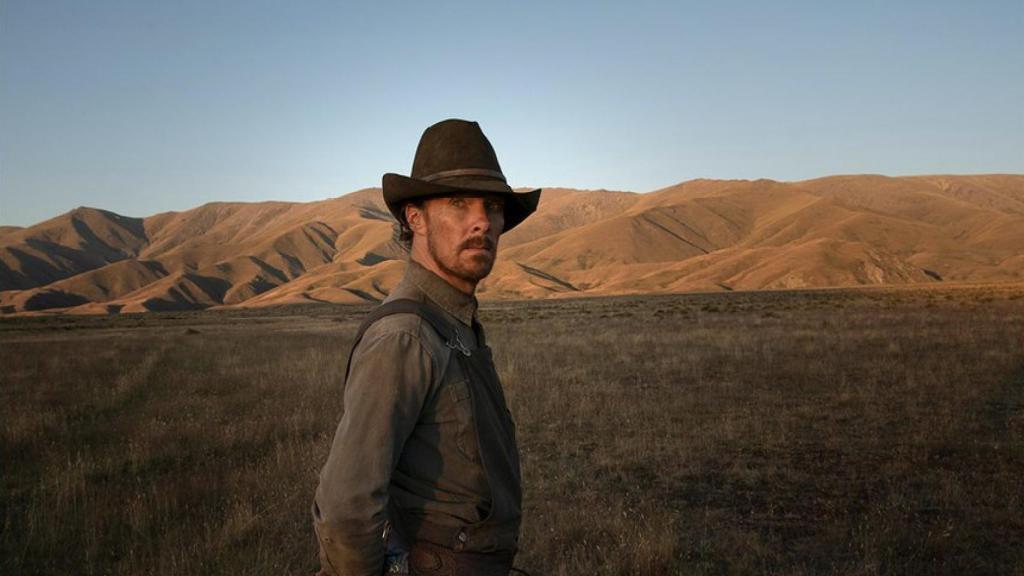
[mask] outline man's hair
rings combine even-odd
[[[412,231],[405,219],[405,209],[407,205],[411,204],[421,209],[424,207],[425,198],[417,198],[404,203],[400,212],[401,216],[396,222],[393,234],[394,238],[399,245],[407,251],[411,250],[413,235]]]

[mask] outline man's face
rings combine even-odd
[[[451,196],[429,198],[425,202],[423,208],[428,254],[442,271],[460,280],[474,285],[490,273],[496,257],[499,236],[504,228],[504,198],[497,195],[460,194]]]

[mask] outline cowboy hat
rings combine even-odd
[[[477,123],[458,119],[447,119],[428,127],[423,133],[415,154],[412,170],[409,177],[393,173],[384,174],[382,182],[384,200],[391,212],[399,222],[404,222],[404,205],[409,201],[435,196],[472,192],[497,194],[505,199],[505,220],[503,232],[509,231],[535,211],[539,201],[541,189],[517,193],[508,185],[500,167],[493,148]]]

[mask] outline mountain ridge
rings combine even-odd
[[[1024,174],[952,175],[915,176],[837,175],[801,181],[695,179],[643,194],[625,191],[545,189],[536,214],[502,238],[495,270],[477,289],[481,299],[523,299],[617,294],[825,287],[856,285],[1024,281]],[[96,208],[80,207],[29,227],[0,226],[0,310],[3,314],[44,312],[99,313],[261,306],[301,302],[371,302],[383,299],[401,276],[403,252],[394,239],[393,220],[375,187],[313,202],[212,202],[187,210],[135,218]]]

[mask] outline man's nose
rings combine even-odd
[[[490,230],[491,226],[490,218],[485,203],[482,199],[480,201],[471,203],[470,212],[470,224],[474,233],[486,234]]]

